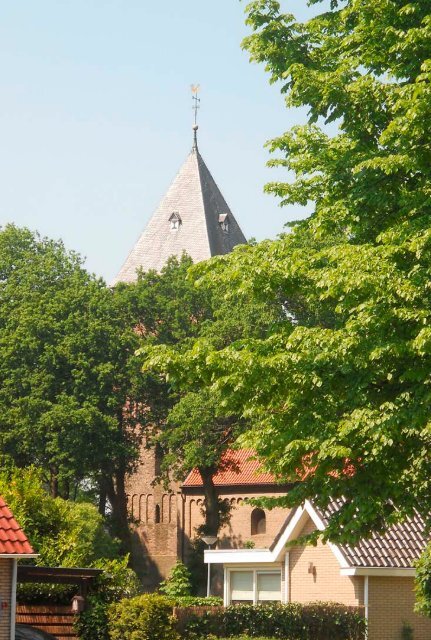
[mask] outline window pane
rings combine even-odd
[[[257,578],[257,601],[281,601],[281,572],[275,572],[273,573],[258,573]]]
[[[242,600],[253,601],[253,572],[249,571],[232,571],[230,574],[231,600],[234,601]]]

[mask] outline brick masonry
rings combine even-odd
[[[146,588],[152,589],[165,577],[178,558],[187,561],[191,540],[196,536],[196,529],[203,521],[202,512],[203,494],[199,488],[181,490],[180,483],[171,482],[167,489],[154,483],[159,463],[153,450],[143,449],[141,463],[137,471],[129,480],[129,507],[135,521],[134,546],[134,559]],[[340,565],[329,546],[320,542],[315,546],[292,546],[289,550],[289,601],[306,602],[318,600],[339,602],[351,606],[364,606],[364,576],[340,576]],[[415,640],[431,640],[431,620],[414,614],[413,578],[383,577],[369,577],[369,640],[400,640],[404,622],[412,626]],[[266,533],[252,534],[251,525],[251,515],[254,507],[245,502],[249,498],[282,494],[285,490],[277,487],[220,487],[220,497],[229,501],[232,507],[230,522],[220,531],[218,548],[242,548],[250,541],[257,548],[269,547],[280,530],[288,514],[287,510],[279,508],[266,512]],[[220,571],[213,564],[214,580],[212,584],[212,593],[221,593]],[[310,518],[304,526],[301,535],[311,533],[316,527]],[[284,567],[282,563],[282,592],[284,593]]]
[[[12,584],[13,560],[6,558],[0,558],[0,640],[10,640],[10,635],[11,631],[10,624],[11,607],[12,599]]]
[[[369,577],[369,640],[397,640],[402,638],[403,623],[407,623],[412,627],[414,640],[431,640],[431,620],[422,616],[415,614],[413,610],[415,598],[413,578],[393,577],[376,577]]]
[[[351,606],[359,606],[363,605],[364,594],[362,577],[349,577],[340,575],[340,565],[329,547],[319,541],[317,546],[295,546],[291,548],[289,553],[290,577],[289,591],[291,601],[308,602],[317,600],[330,601],[336,601]],[[306,535],[315,530],[315,524],[309,518],[300,535]]]
[[[290,601],[307,602],[318,600],[334,601],[353,606],[364,606],[364,576],[340,576],[340,566],[329,546],[320,542],[316,546],[304,545],[292,547],[289,552],[290,577],[289,582]],[[415,599],[413,578],[371,576],[368,580],[368,621],[369,627],[368,640],[401,640],[404,622],[412,627],[414,640],[431,640],[431,620],[413,613]],[[301,535],[310,533],[316,528],[310,518],[303,528]]]
[[[191,547],[190,543],[196,535],[196,528],[203,523],[202,506],[204,497],[200,488],[193,488],[183,493],[179,482],[170,481],[168,488],[154,483],[160,463],[154,450],[142,447],[140,463],[136,471],[128,480],[129,510],[134,523],[133,545],[132,549],[134,565],[140,576],[145,588],[152,589],[166,577],[178,558],[187,562]],[[278,508],[266,512],[266,533],[252,534],[251,527],[251,515],[254,507],[245,503],[246,498],[280,495],[286,491],[274,485],[258,487],[249,486],[220,488],[220,497],[229,501],[231,508],[230,522],[220,530],[218,548],[242,548],[246,542],[253,542],[256,548],[269,547],[280,529],[289,512],[284,509]]]

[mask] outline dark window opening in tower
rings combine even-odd
[[[159,477],[161,475],[163,458],[164,458],[164,454],[163,450],[161,446],[157,441],[155,446],[154,463],[154,472],[156,477]]]
[[[160,523],[161,521],[161,514],[160,505],[158,504],[156,504],[155,509],[155,513],[154,520],[156,524]]]
[[[251,516],[251,535],[255,535],[262,534],[266,533],[266,516],[264,510],[257,508],[252,511]]]

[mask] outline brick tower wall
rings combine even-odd
[[[175,482],[170,482],[168,488],[153,483],[160,470],[160,460],[154,448],[146,449],[144,444],[141,450],[140,463],[136,471],[127,479],[127,487],[129,511],[133,521],[132,552],[133,565],[142,581],[144,588],[152,590],[166,577],[180,555],[181,507],[181,496],[179,492],[179,484]]]

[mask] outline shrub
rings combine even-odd
[[[167,597],[155,594],[145,594],[129,599],[124,599],[117,603],[111,605],[108,612],[109,622],[109,635],[112,640],[180,640],[174,625],[175,620],[172,614],[172,601]]]
[[[191,616],[184,626],[186,638],[206,638],[212,635],[218,637],[230,637],[246,634],[253,638],[262,636],[295,640],[363,640],[365,636],[366,622],[358,610],[334,603],[323,603],[317,602],[304,605],[297,603],[292,603],[285,605],[278,603],[258,606],[246,605],[238,605],[206,612],[200,616]]]
[[[159,591],[167,596],[175,598],[178,597],[190,596],[192,588],[191,581],[191,574],[188,568],[181,561],[177,561],[173,568],[171,570],[167,579],[160,584]]]
[[[416,601],[415,610],[416,612],[426,616],[431,617],[431,544],[430,542],[416,563],[415,582]]]
[[[77,503],[59,498],[52,498],[45,490],[42,471],[34,467],[0,473],[0,494],[8,504],[38,554],[37,564],[46,566],[81,567],[93,566],[97,559],[119,557],[119,541],[114,539],[106,532],[104,520],[94,505],[87,503]]]
[[[223,606],[223,600],[221,597],[213,596],[206,597],[194,596],[183,596],[171,599],[176,607],[186,607],[209,606]]]
[[[231,640],[278,640],[274,638],[263,637],[255,638],[252,639],[250,636],[246,635],[242,635],[240,636],[236,636],[233,638],[228,639]],[[207,640],[211,640],[211,637],[208,637]],[[217,639],[220,640],[229,640],[227,639]]]
[[[96,580],[87,599],[87,607],[75,621],[74,626],[77,633],[81,640],[108,640],[108,610],[111,603],[123,598],[135,596],[139,593],[139,581],[133,570],[128,567],[128,556],[120,560],[98,561],[95,565],[105,571]]]

